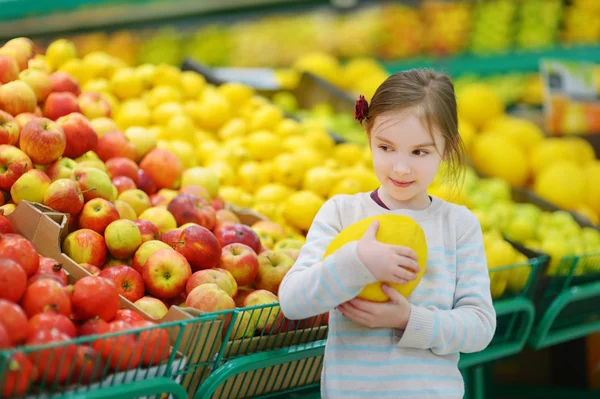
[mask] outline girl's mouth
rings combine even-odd
[[[407,181],[401,182],[390,178],[390,180],[395,186],[405,188],[410,186],[415,182],[413,181]]]

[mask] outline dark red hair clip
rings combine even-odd
[[[362,125],[363,120],[367,117],[368,109],[369,106],[364,96],[360,95],[359,99],[357,100],[355,105],[354,116],[357,121]]]

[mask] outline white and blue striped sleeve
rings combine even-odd
[[[411,312],[407,326],[398,343],[400,347],[427,349],[438,355],[445,355],[458,352],[467,353],[477,352],[486,348],[492,340],[496,326],[496,315],[491,296],[489,274],[484,250],[482,234],[479,222],[474,214],[462,207],[457,225],[457,246],[456,285],[454,297],[454,307],[450,310],[437,310],[411,305]]]
[[[335,196],[324,204],[315,217],[307,235],[307,240],[301,251],[299,256],[291,270],[287,273],[280,286],[278,294],[281,308],[286,317],[293,320],[302,319],[322,314],[353,298],[368,284],[377,281],[359,259],[356,252],[357,248],[357,241],[346,244],[323,262],[322,259],[327,247],[342,229],[340,214]]]

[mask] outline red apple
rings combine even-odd
[[[82,93],[79,85],[73,77],[67,73],[62,71],[57,71],[50,75],[50,78],[52,86],[52,91],[57,93],[62,92],[68,92],[76,96],[78,96]]]
[[[216,211],[206,201],[199,197],[192,194],[182,193],[173,198],[168,205],[167,210],[173,214],[177,222],[178,226],[188,223],[195,223],[208,229],[208,230],[212,230],[216,223]]]
[[[142,243],[153,240],[157,240],[160,238],[160,234],[158,228],[155,224],[148,220],[140,219],[133,221],[138,227],[142,236]]]
[[[61,117],[57,119],[57,123],[61,126],[65,134],[66,140],[66,146],[64,152],[64,157],[76,158],[96,148],[98,141],[98,135],[87,118],[78,112],[75,112]]]
[[[0,387],[0,396],[8,398],[9,397],[23,397],[29,389],[32,382],[38,378],[38,370],[23,352],[13,352],[7,356],[7,363],[10,365],[3,377],[3,383]]]
[[[115,206],[110,202],[101,198],[96,198],[85,203],[79,217],[79,227],[85,229],[90,229],[100,234],[104,234],[107,226],[120,218],[119,214]]]
[[[184,256],[171,249],[163,249],[155,252],[149,256],[143,268],[143,276],[145,285],[148,293],[160,299],[166,299],[175,297],[181,294],[185,289],[185,285],[192,273],[189,263]]]
[[[104,98],[101,94],[94,92],[88,92],[82,93],[79,97],[79,106],[82,112],[86,117],[90,119],[94,119],[102,117],[111,117],[111,109],[110,105]]]
[[[142,346],[142,350],[145,346],[146,350],[143,352],[142,359],[142,364],[147,366],[160,363],[168,358],[170,353],[170,343],[169,334],[166,329],[158,328],[154,328],[156,323],[144,320],[131,323],[133,329],[143,328],[144,330],[139,333],[139,341]],[[151,351],[147,349],[152,348]]]
[[[211,204],[215,210],[221,210],[225,208],[225,201],[221,198],[217,196],[213,198],[212,197]]]
[[[215,227],[226,224],[240,224],[241,222],[239,218],[236,214],[229,210],[225,209],[221,209],[216,211],[216,225]]]
[[[117,312],[113,321],[124,321],[129,323],[137,321],[143,321],[144,319],[140,314],[135,312],[135,311],[128,309],[119,309]]]
[[[247,296],[251,293],[255,291],[255,289],[251,287],[245,286],[247,287],[238,287],[238,290],[234,298],[235,304],[236,302],[236,307],[243,308],[244,306],[244,302]]]
[[[119,176],[124,176],[130,178],[137,185],[139,182],[138,165],[132,160],[128,158],[118,157],[107,160],[105,163],[109,176],[112,178]]]
[[[100,137],[95,151],[101,160],[105,162],[112,158],[127,158],[135,161],[136,157],[136,152],[134,146],[121,131],[113,131],[113,132],[109,132]]]
[[[15,145],[18,143],[19,135],[21,128],[17,121],[8,113],[0,110],[0,144],[4,144]]]
[[[14,233],[13,227],[12,226],[10,222],[5,216],[1,215],[0,216],[0,234]],[[0,198],[4,197],[0,193]]]
[[[238,286],[245,286],[251,284],[255,279],[258,274],[259,264],[257,255],[255,251],[246,245],[239,243],[233,243],[223,247],[219,267],[230,272],[236,281]]]
[[[27,326],[28,321],[27,316],[21,306],[13,302],[0,298],[0,315],[3,315],[0,319],[0,324],[4,326],[8,333],[11,345],[16,346],[26,339],[27,335]]]
[[[19,69],[17,64],[15,60],[11,57],[7,55],[0,54],[0,85],[13,81],[17,79],[19,75]]]
[[[34,92],[25,82],[17,80],[1,85],[0,88],[0,109],[14,116],[26,112],[34,112],[36,108],[37,100]]]
[[[16,262],[11,259],[0,258],[0,299],[8,300],[17,303],[21,300],[27,286],[27,275],[24,269]]]
[[[73,178],[82,191],[85,202],[95,198],[102,198],[112,202],[116,199],[117,192],[108,175],[101,170],[95,167],[78,166],[73,173]]]
[[[152,179],[146,172],[141,169],[138,170],[139,177],[139,181],[138,188],[142,190],[148,194],[149,196],[154,194],[156,193],[158,189]]]
[[[183,166],[179,158],[171,152],[165,149],[160,148],[156,148],[147,153],[140,163],[140,168],[148,174],[158,189],[164,188],[177,189],[179,186],[182,174]]]
[[[79,113],[80,111],[76,96],[69,92],[52,92],[47,98],[45,102],[43,111],[45,116],[50,119],[55,120],[61,117],[75,112]]]
[[[46,173],[51,180],[54,181],[60,179],[69,179],[73,177],[73,173],[78,164],[73,159],[63,157],[53,163],[46,169]]]
[[[159,320],[163,318],[167,314],[168,310],[167,306],[160,300],[156,298],[148,296],[145,296],[138,300],[133,304],[153,318]]]
[[[78,263],[88,263],[98,267],[103,266],[107,257],[107,249],[105,243],[104,237],[92,230],[86,229],[82,229],[80,230],[74,231],[65,238],[62,249],[65,254]]]
[[[176,249],[181,245],[184,243],[181,240],[181,236],[183,232],[183,229],[179,228],[169,230],[168,231],[161,235],[160,240],[170,246],[171,248]]]
[[[183,255],[188,261],[193,271],[212,268],[218,266],[220,261],[222,249],[217,239],[211,231],[201,226],[194,225],[183,229],[179,238],[180,244],[176,246],[176,250]]]
[[[26,153],[35,164],[46,165],[58,160],[63,154],[66,144],[66,137],[64,132],[59,124],[46,118],[35,118],[26,124],[22,129],[20,134],[19,145],[21,149]]]
[[[195,272],[188,280],[186,286],[186,293],[188,295],[196,287],[203,284],[214,283],[226,292],[230,296],[233,298],[237,293],[237,284],[233,278],[231,278],[227,271],[220,269],[207,269]]]
[[[21,266],[29,278],[39,271],[39,256],[37,251],[31,242],[24,237],[16,234],[5,234],[0,237],[0,258],[5,258],[13,260]]]
[[[19,77],[20,80],[25,82],[33,91],[36,97],[38,103],[43,102],[52,91],[52,84],[48,73],[39,69],[27,69],[20,72]]]
[[[104,320],[100,318],[94,318],[86,321],[79,327],[78,332],[78,336],[98,335],[103,334],[107,332],[109,327],[109,323]]]
[[[44,205],[45,205],[57,211],[71,214],[72,215],[77,214],[82,210],[84,202],[84,198],[77,184],[72,179],[58,179],[51,183],[46,192],[44,198]]]
[[[19,124],[20,128],[21,128],[27,124],[30,120],[43,116],[44,115],[39,115],[36,111],[35,113],[31,112],[26,112],[18,114],[14,117],[15,121]]]
[[[248,246],[254,250],[258,254],[261,248],[261,244],[259,236],[248,226],[239,223],[237,224],[232,224],[222,225],[214,229],[214,233],[222,247],[232,243],[241,243]]]
[[[61,281],[63,286],[66,286],[68,283],[68,276],[66,272],[60,263],[54,259],[47,257],[40,256],[39,264],[39,268],[37,274],[46,275],[50,275],[58,277]]]
[[[133,303],[144,296],[144,282],[142,276],[135,270],[131,267],[123,265],[120,266],[116,266],[105,269],[100,272],[99,277],[103,277],[113,281],[117,289],[118,293]]]
[[[158,194],[154,194],[150,196],[151,205],[154,207],[162,207],[166,208],[169,204],[170,200],[169,200],[163,196]]]
[[[203,284],[196,287],[189,293],[186,299],[185,306],[194,308],[206,312],[213,312],[227,310],[235,308],[235,302],[225,291],[215,284],[211,283]]]
[[[70,378],[70,381],[76,382],[81,385],[86,385],[92,382],[100,380],[103,377],[105,368],[105,362],[100,353],[91,347],[83,345],[85,346],[77,346],[73,364],[73,373]]]
[[[183,187],[180,189],[180,193],[185,193],[192,194],[201,198],[210,203],[211,199],[210,195],[208,191],[208,190],[201,186],[195,185],[191,185],[189,186]]]
[[[271,292],[276,295],[277,295],[280,283],[288,272],[292,267],[294,263],[291,258],[290,258],[282,252],[268,250],[258,255],[259,269],[254,285],[258,289],[263,289]]]
[[[16,63],[20,71],[27,69],[28,63],[33,55],[31,49],[21,46],[17,46],[13,45],[9,46],[5,45],[0,48],[0,55],[5,55],[11,57]]]
[[[118,193],[120,194],[125,191],[137,189],[137,187],[134,181],[128,177],[124,176],[116,176],[111,179],[111,180],[113,184],[117,189]]]
[[[77,320],[87,320],[96,317],[98,317],[108,322],[114,318],[119,307],[119,297],[118,292],[114,285],[106,279],[99,276],[87,276],[77,281],[74,285],[72,297],[73,315]]]
[[[21,302],[23,309],[30,318],[37,314],[50,311],[68,316],[71,314],[72,306],[71,299],[68,292],[60,283],[48,278],[44,278],[36,281],[27,287]]]
[[[81,263],[80,266],[91,274],[94,275],[98,275],[101,271],[102,270],[98,267],[94,265],[87,263]]]
[[[45,345],[53,343],[61,345],[50,346],[50,348],[34,351],[29,354],[29,359],[35,364],[41,372],[39,377],[46,384],[61,384],[66,382],[69,377],[71,366],[73,363],[77,349],[77,345],[67,342],[72,338],[56,329],[42,329],[37,331],[27,339],[26,345],[30,346]]]
[[[62,314],[50,312],[39,313],[32,317],[28,322],[28,336],[31,337],[38,331],[44,329],[55,329],[67,335],[71,338],[75,338],[77,335],[77,331],[75,326],[71,320],[66,316]]]
[[[132,263],[132,267],[142,275],[143,275],[143,268],[149,256],[155,252],[161,249],[172,249],[169,245],[161,241],[155,240],[150,240],[142,244],[135,253]]]

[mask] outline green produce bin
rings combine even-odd
[[[239,343],[222,347],[202,366],[207,369],[194,396],[197,399],[258,398],[276,397],[299,398],[319,398],[318,390],[325,346],[326,327],[319,327],[313,320],[312,324],[290,328],[281,328],[266,335],[244,339]],[[507,289],[503,297],[494,303],[498,316],[498,327],[493,341],[487,349],[477,354],[463,355],[459,364],[461,368],[468,371],[467,379],[473,385],[475,393],[484,389],[483,374],[475,367],[482,363],[487,362],[519,352],[525,344],[535,318],[534,307],[530,297],[534,291],[536,280],[547,261],[547,257],[533,252],[522,249],[529,259],[526,263],[506,266],[490,270],[490,274],[510,275],[523,268],[527,271],[526,278],[519,289]],[[225,320],[231,317],[228,328],[224,330],[225,337],[233,337],[243,332],[235,328],[235,321],[255,315],[257,311],[273,315],[280,310],[276,305],[264,305],[260,307],[240,309],[220,313],[218,317]]]
[[[184,399],[188,395],[176,379],[177,370],[182,369],[188,360],[181,353],[184,331],[198,320],[191,319],[131,330],[99,335],[86,336],[67,341],[53,342],[41,345],[16,347],[0,351],[0,397],[7,398],[17,397],[38,398],[54,397],[111,398],[127,398],[170,393],[175,399]]]

